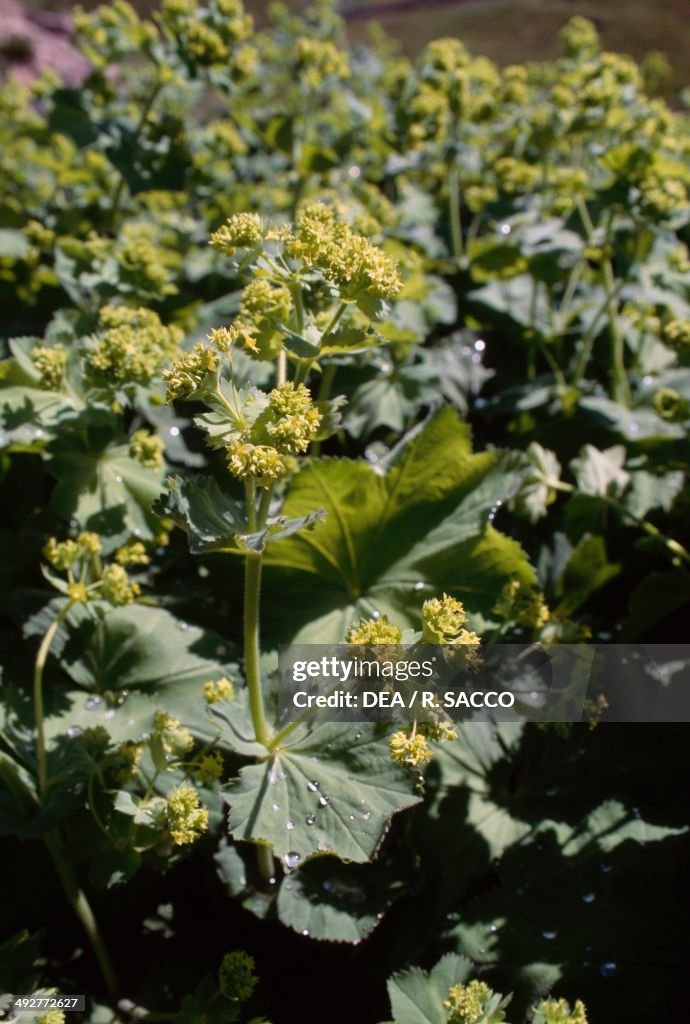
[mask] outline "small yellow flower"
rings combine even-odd
[[[227,999],[234,1002],[243,1002],[250,998],[258,981],[255,972],[255,960],[247,954],[239,950],[228,953],[224,957],[219,972],[218,984],[221,994]]]
[[[431,759],[432,753],[426,738],[418,731],[413,735],[409,735],[403,730],[399,730],[390,737],[389,742],[392,760],[406,766],[418,767],[427,764]]]
[[[384,615],[377,619],[361,620],[356,624],[350,627],[346,635],[346,642],[353,644],[382,645],[396,645],[401,642],[402,634],[399,628],[393,624],[389,623],[388,618]]]
[[[118,564],[122,566],[139,565],[149,565],[150,559],[146,552],[144,544],[138,541],[133,541],[117,549],[115,555],[115,559]]]
[[[127,572],[121,565],[111,564],[104,570],[101,580],[100,594],[105,600],[116,606],[122,606],[132,604],[141,591],[138,584],[130,581]]]
[[[209,704],[217,703],[223,700],[229,700],[234,698],[234,685],[230,679],[223,677],[216,681],[209,681],[205,682],[203,688],[205,701]]]
[[[196,769],[195,774],[196,778],[204,785],[210,786],[222,776],[224,767],[222,755],[217,751],[210,754],[204,755],[200,760]]]
[[[200,805],[200,801],[198,793],[194,787],[188,784],[183,784],[171,792],[167,798],[165,811],[167,826],[174,844],[183,845],[191,843],[198,839],[208,828],[208,810]]]
[[[144,429],[136,430],[130,440],[129,451],[130,456],[146,468],[157,469],[163,465],[163,455],[165,448],[165,443],[159,436]]]
[[[210,244],[232,256],[238,248],[251,248],[263,239],[263,228],[261,219],[258,214],[245,212],[232,215],[223,226],[211,235]]]
[[[33,363],[40,375],[40,387],[46,390],[56,391],[62,386],[67,359],[67,353],[61,342],[51,346],[37,346],[31,353]]]
[[[87,588],[85,584],[81,582],[74,582],[67,585],[67,594],[71,601],[87,604],[89,596]]]

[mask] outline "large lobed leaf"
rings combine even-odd
[[[308,858],[321,853],[331,852],[342,858],[360,863],[372,858],[379,846],[394,813],[419,802],[420,798],[414,790],[415,776],[391,761],[385,730],[365,723],[354,732],[351,726],[325,724],[305,733],[288,746],[280,747],[265,761],[243,768],[237,781],[231,784],[226,797],[230,807],[230,832],[237,839],[268,843],[289,870],[295,869]]]
[[[469,428],[451,408],[443,408],[393,453],[381,473],[363,462],[325,459],[312,462],[295,479],[284,505],[285,515],[296,518],[321,505],[328,517],[311,532],[296,535],[273,545],[266,558],[280,599],[278,631],[304,642],[341,642],[347,626],[361,614],[387,613],[402,625],[417,625],[422,599],[445,590],[460,598],[479,623],[488,619],[502,587],[509,577],[532,583],[535,576],[520,546],[491,527],[494,512],[517,488],[521,473],[496,452],[472,454]],[[291,593],[300,593],[300,601],[292,604],[284,599]]]

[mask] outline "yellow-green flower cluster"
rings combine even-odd
[[[87,12],[82,7],[76,7],[74,13],[74,26],[84,53],[95,67],[104,67],[108,64],[120,59],[129,53],[143,53],[154,42],[156,35],[154,26],[147,22],[142,22],[133,7],[125,0],[113,0],[113,2],[99,6],[95,11]]]
[[[135,431],[130,440],[129,451],[130,456],[146,468],[157,469],[163,465],[163,456],[165,445],[163,441],[159,436],[144,429]]]
[[[321,413],[313,404],[309,390],[301,383],[296,385],[291,382],[286,382],[273,389],[269,395],[268,409],[271,417],[266,424],[266,430],[272,442],[280,452],[295,454],[305,452],[318,431],[323,417]]]
[[[261,218],[257,213],[244,212],[232,215],[225,224],[211,235],[209,244],[231,256],[239,249],[250,249],[261,243],[264,237],[264,229]]]
[[[204,699],[209,704],[214,704],[224,700],[231,700],[234,696],[234,685],[230,679],[223,677],[216,681],[208,681],[203,684]]]
[[[78,560],[97,555],[101,552],[101,544],[99,536],[92,532],[83,532],[78,535],[76,539],[69,539],[59,543],[56,538],[51,537],[44,546],[43,553],[48,562],[55,568],[62,571],[70,570]]]
[[[567,1001],[562,999],[547,999],[540,1002],[535,1011],[540,1017],[540,1023],[547,1024],[588,1024],[585,1005],[580,1000],[576,1001],[572,1009]]]
[[[261,359],[274,359],[282,348],[283,337],[278,328],[280,324],[287,322],[292,303],[291,293],[286,286],[272,283],[263,276],[257,276],[246,285],[241,300],[238,317],[233,325],[236,340],[241,340],[254,356]]]
[[[38,1019],[38,1024],[65,1024],[66,1019],[65,1014],[62,1010],[57,1009],[55,1010],[51,1010],[41,1015]]]
[[[510,998],[504,998],[493,992],[485,982],[473,980],[465,984],[459,984],[451,987],[448,996],[443,1005],[448,1012],[448,1024],[500,1024],[505,1021],[504,1009]]]
[[[106,386],[134,384],[147,386],[159,371],[177,352],[182,333],[176,326],[164,326],[156,313],[148,309],[109,305],[100,310],[99,319],[98,340],[94,347],[86,349],[85,355],[88,372],[97,384]]]
[[[464,628],[467,616],[462,602],[445,594],[440,598],[433,598],[424,602],[422,609],[423,631],[423,642],[437,644],[451,644],[476,646],[480,644],[480,639],[477,634]]]
[[[431,761],[432,751],[426,738],[419,729],[412,732],[401,730],[397,731],[390,737],[389,742],[392,760],[402,765],[412,767],[420,767]]]
[[[200,758],[195,771],[195,776],[201,784],[209,786],[222,777],[224,767],[222,755],[217,751],[204,755]]]
[[[254,477],[259,486],[266,487],[283,476],[288,468],[287,456],[305,451],[318,432],[322,419],[322,414],[312,403],[311,395],[305,385],[286,382],[279,385],[269,393],[267,407],[264,413],[238,437],[233,438],[226,446],[228,466],[232,474],[240,479]]]
[[[286,463],[277,450],[273,447],[265,445],[257,445],[241,440],[234,440],[227,445],[227,452],[226,459],[230,472],[239,479],[255,478],[259,486],[267,487],[282,477],[286,471]]]
[[[200,390],[207,374],[214,374],[220,366],[220,356],[216,348],[207,346],[200,342],[195,344],[191,351],[186,353],[169,368],[163,371],[163,378],[167,384],[167,391],[166,398],[169,403],[177,399],[187,399],[195,396],[196,392]]]
[[[504,619],[518,625],[529,626],[539,630],[549,621],[551,613],[541,593],[533,587],[529,586],[518,580],[511,580],[504,585],[494,611]]]
[[[663,332],[664,341],[675,349],[680,350],[690,348],[690,320],[686,319],[674,319],[669,321],[664,325]]]
[[[118,564],[111,564],[104,569],[100,583],[100,594],[107,601],[115,606],[123,606],[131,604],[141,592],[138,583],[131,581],[124,567]]]
[[[343,299],[355,300],[360,292],[382,299],[392,298],[400,290],[401,284],[396,263],[393,259],[363,236],[354,233],[346,223],[338,218],[333,207],[318,202],[305,205],[299,212],[293,228],[283,233],[284,251],[289,258],[301,260],[304,266],[319,268],[326,279],[337,287]]]
[[[237,71],[236,65],[237,61],[243,66],[247,64],[248,56],[244,51],[255,52],[253,47],[239,45],[251,35],[253,27],[253,19],[246,13],[240,0],[211,0],[207,6],[202,8],[192,0],[163,0],[160,21],[172,38],[182,59],[192,66],[210,67],[219,65]],[[249,66],[253,68],[255,61],[251,61]]]
[[[218,984],[221,994],[227,999],[233,1002],[243,1002],[249,999],[255,989],[258,979],[255,973],[255,962],[253,958],[242,951],[236,950],[225,955],[219,969]]]
[[[565,27],[561,31],[560,36],[561,42],[567,55],[574,57],[583,57],[595,55],[599,49],[599,38],[596,27],[590,20],[580,16],[575,16],[569,20]]]
[[[154,719],[154,735],[160,742],[165,753],[173,757],[178,758],[189,752],[195,743],[190,731],[181,725],[180,721],[166,712],[158,712]]]
[[[324,80],[329,78],[346,79],[350,76],[350,69],[346,54],[337,48],[331,41],[301,36],[296,39],[294,46],[294,58],[300,85],[309,90],[316,90],[323,84]]]
[[[171,280],[171,269],[178,263],[179,255],[156,243],[157,231],[150,223],[130,224],[123,226],[122,235],[113,250],[113,254],[118,263],[122,280],[140,293],[146,293],[157,300],[176,293],[177,289]]]
[[[165,815],[167,828],[175,845],[184,845],[194,842],[208,829],[208,810],[200,805],[200,800],[197,790],[189,784],[183,784],[171,792],[166,800]]]
[[[149,565],[150,559],[143,543],[139,541],[132,541],[118,548],[115,554],[115,560],[120,566]]]
[[[57,343],[51,346],[36,346],[31,353],[33,363],[40,376],[40,385],[42,389],[55,391],[60,389],[64,380],[64,375],[67,359],[67,353],[62,343]]]
[[[682,397],[678,391],[670,387],[661,387],[656,392],[653,399],[653,405],[655,410],[661,418],[670,422],[681,422],[687,420],[690,414],[690,405],[686,399]]]
[[[376,619],[361,620],[356,624],[350,627],[346,635],[347,642],[353,644],[380,645],[398,645],[401,641],[403,635],[397,626],[389,622],[387,616],[383,615]]]
[[[142,758],[145,748],[143,743],[138,743],[130,741],[124,741],[117,749],[113,757],[114,773],[115,780],[122,785],[136,777],[138,768]]]

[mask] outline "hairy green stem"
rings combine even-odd
[[[244,616],[244,651],[245,671],[249,697],[251,716],[256,740],[265,746],[269,739],[269,730],[266,719],[261,681],[260,658],[260,640],[259,631],[262,559],[261,553],[256,550],[246,553],[245,560]],[[265,527],[270,499],[270,491],[266,490],[262,496],[257,516],[255,481],[247,481],[246,493],[247,497],[247,517],[250,532],[255,532]]]
[[[464,249],[461,223],[459,173],[457,164],[453,163],[448,176],[450,225],[453,255],[459,260],[464,256]]]
[[[73,606],[75,602],[70,600],[63,607],[45,634],[40,645],[35,662],[33,695],[34,701],[34,716],[36,735],[38,787],[41,800],[45,797],[48,782],[46,749],[44,723],[43,676],[46,660],[52,643],[60,626]]]
[[[71,865],[63,856],[62,843],[58,830],[54,829],[43,837],[67,899],[81,923],[93,949],[110,994],[115,997],[118,992],[117,979],[107,950],[103,941],[94,915],[87,898],[79,886]],[[45,801],[49,781],[48,777],[44,722],[43,683],[43,674],[50,648],[60,626],[75,603],[71,599],[62,608],[44,635],[37,654],[34,671],[34,712],[36,732],[38,789],[41,803]]]
[[[164,84],[160,77],[157,77],[150,92],[143,105],[140,117],[129,145],[129,152],[134,156],[140,138],[153,106]],[[111,227],[113,226],[121,203],[125,184],[125,174],[123,169],[119,174],[119,178],[113,196],[109,218]]]
[[[667,536],[654,525],[639,517],[606,495],[598,495],[599,500],[612,509],[617,511],[631,522],[663,545],[675,560],[680,559],[686,566],[690,566],[690,552],[676,540]],[[573,485],[563,481],[553,481],[549,480],[548,486],[563,493],[571,494],[576,493],[577,488]]]
[[[106,947],[104,943],[95,917],[87,898],[79,886],[72,868],[63,855],[62,842],[58,832],[54,829],[43,838],[68,901],[82,925],[92,947],[110,995],[116,997],[119,993],[118,981]]]

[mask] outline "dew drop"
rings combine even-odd
[[[654,381],[653,376],[649,375],[645,375],[642,379],[643,385],[647,387],[652,385]]]
[[[330,802],[330,798],[327,796],[322,794],[319,798],[318,802],[321,807],[327,806]]]
[[[94,696],[87,699],[84,706],[86,710],[95,710],[102,705],[103,701],[101,697]]]
[[[355,820],[355,816],[353,814],[351,814],[347,816],[350,821],[354,821]]]
[[[295,851],[290,851],[284,855],[284,861],[287,867],[291,869],[297,867],[301,859],[301,855]]]
[[[589,892],[582,895],[582,901],[586,904],[590,904],[594,902],[596,898],[595,893]]]
[[[267,881],[269,886],[275,886],[276,884],[276,878],[275,876],[271,876]]]
[[[307,787],[309,791],[314,792],[319,789],[319,785],[318,781],[314,780],[307,783]]]
[[[414,584],[414,590],[416,591],[420,591],[424,589],[424,583],[423,581],[419,581]]]
[[[72,725],[67,730],[67,736],[72,739],[76,738],[81,735],[82,731],[81,727],[77,725]]]
[[[635,435],[639,433],[640,428],[639,424],[635,421],[631,421],[627,424],[628,434]]]
[[[271,806],[272,811],[277,813],[280,809],[280,808],[279,804],[275,803],[274,802]]]
[[[35,436],[38,440],[44,436],[44,433],[42,429],[38,428],[35,432]]]
[[[306,929],[303,929],[301,934],[306,937],[308,937],[310,933],[309,934],[309,930],[305,928]]]
[[[179,622],[178,624],[178,628],[183,631],[187,631],[189,627],[188,623],[184,622]]]
[[[123,479],[121,475],[116,475],[115,479],[116,483],[121,484],[123,481]]]
[[[362,815],[363,819],[368,821],[371,817],[371,811],[367,811]]]
[[[355,740],[359,740],[361,737],[361,732],[357,732],[355,735]]]
[[[485,350],[486,346],[485,342],[481,339],[477,339],[474,344],[474,348],[477,352],[481,352]]]
[[[176,426],[172,426],[171,428],[170,426],[169,432],[170,436],[174,437],[178,437],[180,433],[180,429]]]
[[[348,175],[352,178],[359,178],[361,174],[361,170],[359,166],[355,165],[351,165],[348,170]]]
[[[474,353],[471,357],[471,362],[474,364],[479,364],[481,361],[481,355],[478,353]]]
[[[290,831],[294,830],[295,826],[295,824],[293,820],[289,819],[286,823],[286,828],[289,832]]]
[[[606,962],[601,965],[600,970],[601,975],[606,978],[611,977],[615,974],[617,969],[617,965],[613,962]]]
[[[502,235],[506,235],[510,234],[512,229],[510,225],[505,223],[500,226],[500,232]]]
[[[372,613],[372,617],[374,621],[378,621],[380,617],[380,611],[376,610],[375,609]]]
[[[316,819],[314,814],[311,814],[307,816],[306,820],[306,824],[309,826],[313,826],[315,822]]]
[[[545,940],[550,941],[554,940],[557,936],[557,932],[553,930],[546,930],[542,932],[542,936]]]
[[[477,397],[475,400],[474,405],[476,409],[481,409],[485,408],[487,404],[487,400],[481,397]]]
[[[496,933],[498,929],[497,925],[493,924],[489,926],[489,930],[492,934]]]

